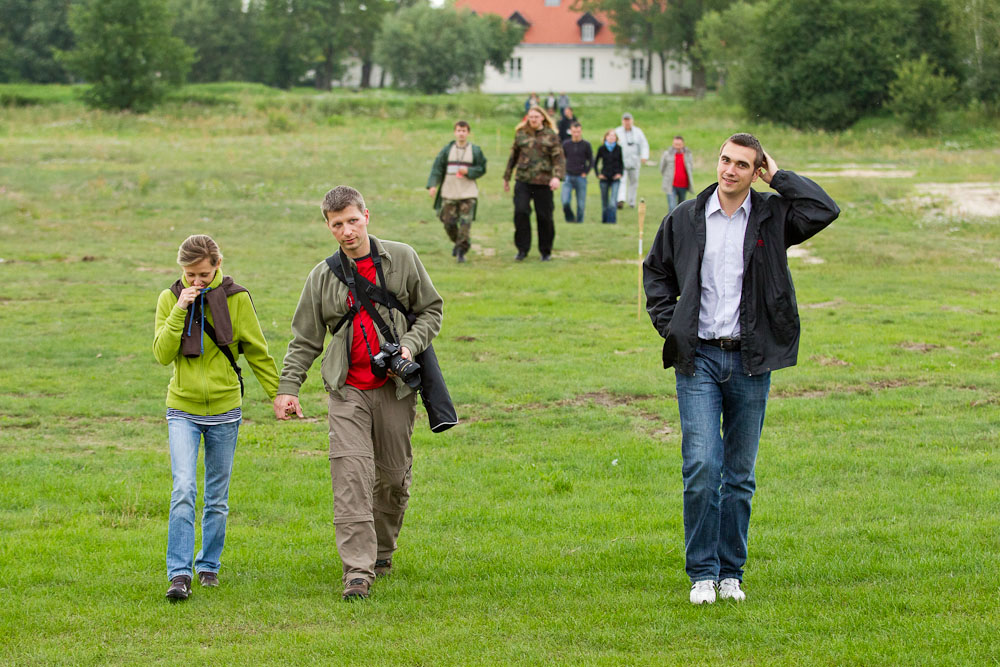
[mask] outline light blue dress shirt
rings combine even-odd
[[[717,188],[706,204],[705,213],[706,235],[705,250],[700,270],[701,287],[698,335],[701,339],[740,338],[739,313],[744,269],[743,258],[743,245],[751,207],[751,199],[748,193],[744,201],[732,216],[727,216],[722,209]]]

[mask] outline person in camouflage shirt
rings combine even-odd
[[[469,240],[471,224],[475,218],[478,196],[478,190],[475,180],[485,174],[487,161],[480,147],[467,142],[471,130],[467,121],[459,120],[454,125],[455,140],[447,144],[438,154],[432,166],[426,187],[434,199],[435,208],[449,237],[454,244],[452,253],[459,263],[463,263],[470,246]]]
[[[531,207],[533,202],[537,221],[539,249],[542,261],[550,260],[555,232],[553,218],[553,192],[559,190],[561,180],[565,174],[565,158],[560,141],[549,116],[540,108],[536,106],[529,110],[524,120],[517,126],[514,141],[504,175],[504,190],[509,193],[511,176],[516,168],[514,196],[514,219],[515,231],[514,240],[517,250],[516,261],[523,261],[531,248],[531,229],[530,225]]]

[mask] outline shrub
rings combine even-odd
[[[926,132],[937,124],[940,113],[954,96],[958,85],[954,78],[940,73],[930,62],[926,54],[922,54],[918,60],[905,61],[895,68],[896,78],[890,86],[890,100],[889,107],[908,130],[919,132]]]

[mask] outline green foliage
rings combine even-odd
[[[1000,113],[1000,3],[984,0],[952,0],[952,20],[955,27],[959,47],[957,56],[964,68],[965,89],[970,97],[995,113]]]
[[[173,30],[174,35],[183,40],[194,52],[194,59],[188,79],[195,82],[248,80],[253,73],[251,68],[254,58],[255,41],[253,18],[255,14],[249,11],[243,11],[243,0],[170,0],[171,10],[177,18]]]
[[[747,73],[749,67],[741,66],[745,59],[750,61],[761,47],[760,35],[766,33],[767,19],[771,3],[767,1],[740,0],[725,10],[707,12],[697,24],[696,56],[705,65],[707,75],[718,82],[720,90],[728,95],[733,91],[743,89],[739,77]]]
[[[926,54],[922,54],[919,60],[907,61],[900,64],[895,71],[897,78],[890,86],[890,100],[889,107],[907,129],[919,132],[926,132],[937,124],[941,111],[950,104],[957,89],[955,78],[942,74],[931,63]]]
[[[69,81],[69,75],[55,56],[55,50],[71,48],[73,42],[73,36],[67,21],[68,0],[0,0],[0,82],[64,83]]]
[[[391,73],[395,84],[405,88],[415,88],[425,93],[440,93],[460,86],[477,87],[483,79],[485,66],[488,61],[502,71],[505,63],[513,49],[522,40],[523,30],[521,26],[489,16],[479,17],[468,11],[457,11],[451,8],[435,8],[424,5],[418,5],[401,10],[384,21],[375,52],[375,60]]]
[[[865,0],[788,0],[772,4],[766,18],[766,30],[758,33],[767,37],[742,50],[734,66],[743,69],[738,78],[740,98],[751,117],[767,119],[801,128],[845,129],[864,115],[876,112],[886,100],[897,62],[928,53],[935,67],[942,67],[933,54],[952,54],[953,35],[943,26],[922,26],[918,23],[930,16],[941,16],[942,0],[889,0],[873,4]]]
[[[88,104],[96,108],[145,112],[162,100],[169,88],[182,84],[192,60],[192,50],[171,34],[172,19],[163,0],[85,0],[71,9],[70,24],[76,36],[76,47],[71,51],[61,53],[61,59],[72,71],[91,84],[84,97]]]

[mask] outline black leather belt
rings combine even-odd
[[[733,351],[740,350],[741,346],[740,339],[727,338],[711,339],[703,339],[699,338],[699,343],[719,348],[726,351]]]

